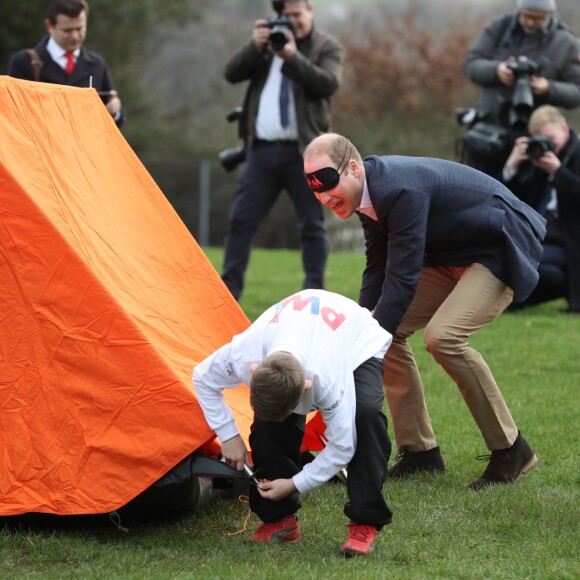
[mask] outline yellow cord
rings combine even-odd
[[[247,527],[247,524],[251,515],[251,509],[248,509],[248,512],[242,527],[239,531],[232,533],[225,532],[224,536],[230,536],[237,535],[246,531]],[[238,501],[242,503],[247,503],[250,501],[249,500],[248,496],[242,495],[238,496]]]

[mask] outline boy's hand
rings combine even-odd
[[[280,500],[297,491],[292,479],[278,479],[271,481],[262,479],[257,489],[262,497],[275,501]]]
[[[246,446],[240,435],[237,435],[226,441],[221,443],[222,454],[228,464],[234,467],[240,471],[244,470],[244,463],[251,465],[251,464]]]

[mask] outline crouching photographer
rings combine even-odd
[[[302,261],[305,274],[302,288],[323,288],[328,246],[326,230],[322,208],[310,190],[303,173],[302,151],[312,139],[330,129],[330,99],[338,88],[342,72],[343,51],[339,43],[329,35],[314,26],[314,6],[311,0],[275,0],[272,4],[275,16],[256,20],[249,40],[227,61],[224,78],[231,83],[249,82],[239,120],[239,136],[244,142],[244,151],[230,152],[224,160],[234,166],[245,156],[245,162],[230,210],[224,249],[223,280],[236,300],[242,294],[252,241],[257,229],[266,218],[282,190],[287,190],[297,214]],[[223,151],[220,158],[224,165]]]
[[[528,128],[530,137],[521,137],[517,139],[503,169],[503,180],[516,195],[547,219],[547,234],[543,243],[544,252],[538,269],[540,276],[537,287],[526,301],[509,308],[513,310],[563,297],[568,301],[568,312],[580,314],[580,144],[576,131],[570,128],[565,118],[557,108],[547,105],[540,107],[531,115]]]
[[[466,77],[481,88],[477,111],[477,129],[474,124],[466,146],[467,163],[497,178],[501,178],[501,170],[510,152],[515,139],[525,133],[525,126],[532,111],[545,104],[571,109],[580,105],[580,77],[579,42],[567,25],[560,20],[556,11],[556,0],[517,0],[516,10],[493,19],[485,28],[469,49],[464,59],[463,70]],[[487,139],[498,146],[486,145]]]

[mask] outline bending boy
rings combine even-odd
[[[254,465],[261,479],[259,486],[250,488],[250,507],[263,523],[247,541],[269,543],[274,540],[297,543],[301,538],[301,527],[296,514],[301,505],[300,494],[313,490],[335,476],[343,467],[348,466],[346,516],[350,519],[348,538],[340,550],[347,558],[372,551],[377,533],[385,525],[391,522],[392,514],[382,494],[391,448],[383,406],[382,368],[384,356],[392,338],[367,311],[348,298],[322,290],[304,290],[269,308],[244,332],[203,361],[194,369],[193,380],[198,398],[206,419],[221,441],[222,453],[227,462],[241,471],[244,462],[251,464],[248,452],[224,399],[223,390],[244,383],[250,386],[250,401],[254,414],[249,441]],[[300,469],[300,452],[307,412],[320,409],[326,425],[327,445],[312,462]]]

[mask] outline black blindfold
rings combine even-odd
[[[340,175],[336,168],[329,167],[325,167],[311,173],[305,174],[309,187],[315,192],[319,193],[328,191],[335,188],[338,184],[340,180]]]
[[[310,188],[316,193],[322,193],[333,189],[338,185],[340,178],[350,159],[351,147],[346,147],[341,161],[338,170],[332,167],[325,167],[310,173],[305,174],[306,179]]]

